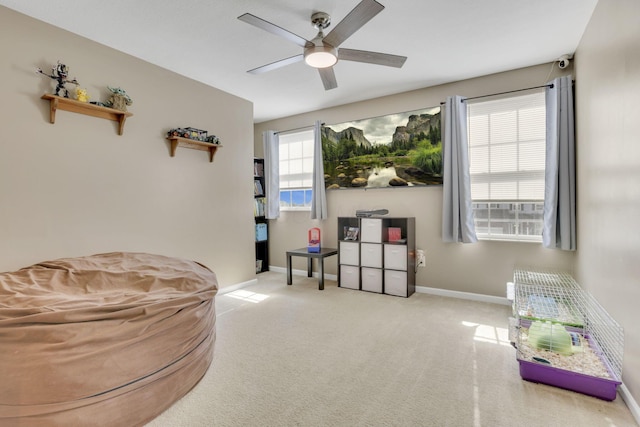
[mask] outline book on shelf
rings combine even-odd
[[[386,239],[390,242],[400,242],[402,238],[401,233],[401,228],[399,227],[388,227],[388,239]]]
[[[260,177],[260,178],[264,177],[264,167],[263,163],[258,162],[254,162],[254,177]]]
[[[265,223],[259,223],[255,225],[255,240],[258,241],[266,241],[267,239],[267,224]]]
[[[257,217],[263,217],[265,216],[266,208],[266,198],[262,197],[260,198],[256,198],[254,201],[254,216]]]
[[[254,180],[254,196],[264,196],[264,192],[261,181],[259,180]]]

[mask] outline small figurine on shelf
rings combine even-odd
[[[167,134],[168,137],[174,137],[189,138],[190,140],[191,134],[189,128],[175,128],[168,131]]]
[[[167,133],[167,137],[180,137],[181,135],[180,128],[176,128],[174,129],[170,129]]]
[[[66,90],[65,84],[70,83],[70,84],[79,85],[79,82],[75,78],[72,80],[68,80],[68,67],[64,64],[58,61],[56,66],[52,67],[52,75],[46,74],[41,68],[37,68],[36,72],[44,75],[52,79],[57,81],[55,93],[56,96],[60,96],[60,92],[62,91],[65,98],[69,98],[69,94],[67,88]]]
[[[184,129],[187,133],[186,137],[195,140],[202,141],[206,141],[207,136],[208,132],[204,130],[198,129],[192,127],[188,127]]]
[[[198,129],[191,127],[187,127],[185,128],[176,128],[170,129],[167,133],[167,137],[178,137],[190,139],[209,143],[214,144],[220,144],[220,141],[218,137],[214,135],[208,135],[207,131]]]
[[[123,89],[119,88],[114,88],[107,86],[109,90],[113,93],[109,99],[104,103],[104,106],[122,111],[127,111],[127,106],[132,104],[133,102],[131,98]]]
[[[79,87],[76,87],[76,99],[81,102],[85,102],[86,104],[90,98],[86,90]]]

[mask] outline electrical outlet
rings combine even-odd
[[[423,250],[418,249],[416,252],[416,263],[417,267],[425,267],[426,265],[426,260],[425,255]]]

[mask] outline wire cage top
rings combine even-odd
[[[572,277],[566,273],[534,270],[516,269],[514,273],[515,292],[514,307],[514,315],[524,319],[549,321],[562,323],[568,326],[583,328],[585,323],[584,315],[586,309],[580,296],[582,290]]]

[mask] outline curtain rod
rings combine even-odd
[[[549,88],[553,88],[555,84],[551,83],[550,84],[546,84],[544,85],[531,87],[527,88],[519,89],[508,91],[497,93],[483,95],[472,97],[466,98],[460,101],[463,102],[469,100],[477,99],[487,97],[500,95],[514,93],[524,91],[541,88],[547,87]],[[441,101],[440,105],[444,105],[446,103]]]
[[[300,127],[292,129],[277,131],[273,133],[276,134],[292,132],[305,129],[313,128],[314,125],[310,125],[308,126]],[[324,122],[320,124],[322,125],[326,124]]]

